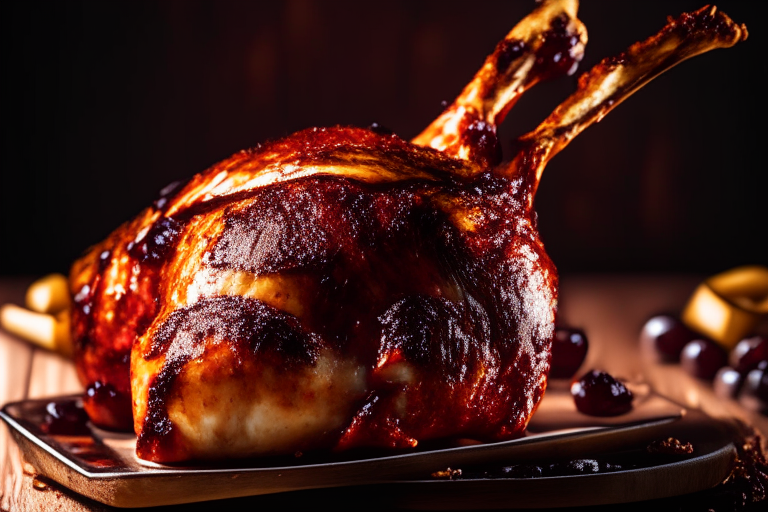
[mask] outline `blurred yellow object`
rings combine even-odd
[[[768,268],[758,265],[738,267],[711,277],[698,286],[691,297],[682,314],[682,320],[689,327],[707,336],[721,344],[725,349],[730,350],[739,341],[752,332],[762,316],[768,314]]]
[[[51,274],[34,282],[28,289],[26,295],[26,304],[29,309],[41,313],[56,314],[68,308],[70,303],[70,298],[68,284],[68,280],[63,274]]]
[[[4,329],[24,339],[44,348],[58,352],[67,357],[72,355],[72,347],[70,331],[69,310],[61,311],[57,316],[31,311],[13,304],[5,304],[0,309],[0,323]]]

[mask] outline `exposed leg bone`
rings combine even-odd
[[[660,32],[646,40],[634,44],[625,52],[616,57],[606,58],[579,79],[578,89],[557,108],[533,131],[521,137],[518,141],[520,149],[513,161],[506,168],[507,174],[532,173],[526,181],[531,184],[529,199],[531,203],[546,164],[575,137],[588,126],[599,121],[610,111],[637,90],[654,78],[682,61],[713,49],[730,47],[747,38],[746,26],[737,24],[715,7],[707,6],[692,13],[684,13],[675,19],[670,17],[667,24]]]
[[[498,163],[502,157],[496,137],[496,127],[524,92],[541,80],[561,74],[572,73],[582,57],[587,38],[585,26],[576,18],[578,0],[547,0],[514,27],[504,40],[500,42],[470,83],[464,89],[457,99],[428,127],[412,141],[416,144],[435,148],[451,156],[485,165]]]

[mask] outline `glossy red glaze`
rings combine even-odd
[[[133,425],[131,409],[131,397],[129,393],[119,391],[111,384],[97,381],[87,386],[83,399],[83,406],[92,422],[98,426],[109,430],[130,431]]]
[[[305,277],[303,293],[313,298],[300,321],[257,300],[239,297],[211,297],[159,319],[144,359],[166,355],[164,366],[152,382],[146,426],[140,434],[139,454],[148,458],[169,458],[160,449],[170,432],[163,404],[183,366],[211,337],[263,365],[266,359],[289,375],[293,357],[299,365],[313,365],[312,345],[355,358],[368,372],[363,395],[349,424],[324,443],[332,447],[382,446],[401,447],[416,445],[417,440],[456,436],[493,440],[520,435],[544,390],[552,334],[557,275],[539,240],[525,201],[526,188],[520,180],[483,172],[472,178],[457,178],[446,172],[458,164],[430,150],[412,146],[398,138],[350,128],[303,131],[276,144],[290,156],[301,152],[309,166],[315,157],[323,162],[333,157],[306,149],[309,143],[326,148],[341,160],[354,157],[358,143],[387,149],[378,162],[383,168],[397,162],[411,169],[441,164],[428,179],[407,179],[382,185],[333,176],[306,177],[237,194],[237,201],[206,200],[177,208],[176,219],[187,221],[222,211],[220,234],[206,245],[204,267],[263,275],[292,275]],[[157,282],[165,291],[178,285],[167,278],[176,248],[154,250],[155,239],[178,243],[174,233],[185,229],[180,221],[158,217],[142,241],[121,239],[126,266],[140,268],[138,282]],[[245,166],[276,150],[273,144],[239,156],[192,180],[176,198],[221,167]],[[132,307],[139,294],[125,294],[123,314],[137,315],[128,324],[136,333],[150,308]],[[393,383],[387,376],[391,367],[406,361],[419,376],[414,383]],[[169,341],[183,334],[198,341],[181,345],[168,357]],[[408,414],[394,414],[402,392],[408,396]],[[274,352],[262,353],[276,339],[296,339]],[[454,225],[474,211],[471,231]],[[94,306],[90,318],[81,307],[76,320],[92,319],[100,310]],[[163,293],[157,293],[149,305],[162,309]]]

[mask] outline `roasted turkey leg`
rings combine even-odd
[[[176,244],[182,224],[190,219],[197,223],[207,218],[192,212],[207,209],[213,211],[223,203],[242,199],[264,187],[314,176],[335,176],[374,186],[411,181],[435,182],[470,178],[486,169],[476,161],[484,159],[486,145],[493,148],[492,158],[498,159],[495,123],[527,86],[563,71],[563,63],[552,62],[557,54],[571,67],[582,55],[585,38],[583,26],[575,19],[576,1],[554,0],[545,2],[518,24],[500,45],[459,99],[428,130],[435,134],[452,126],[453,133],[464,133],[467,127],[458,130],[455,123],[466,123],[462,116],[474,109],[467,103],[483,96],[479,105],[486,133],[467,141],[466,147],[479,147],[456,161],[437,151],[420,151],[397,138],[383,137],[357,130],[330,130],[335,136],[325,142],[327,130],[317,130],[240,153],[198,175],[182,187],[173,185],[164,190],[155,205],[121,228],[75,263],[71,272],[71,288],[74,299],[73,328],[78,371],[82,382],[88,387],[85,404],[92,420],[102,427],[120,429],[131,428],[129,361],[133,341],[144,332],[159,312],[162,274],[172,271],[171,265],[163,270],[165,256],[178,252],[178,273],[195,272],[198,236],[191,236],[192,245]],[[208,283],[198,279],[199,286],[174,291],[176,299],[194,301],[201,294],[234,293],[234,283]],[[296,292],[276,306],[293,314],[300,308]],[[274,277],[276,287],[286,280]]]
[[[73,329],[79,375],[90,388],[85,403],[94,422],[120,428],[131,415],[124,403],[131,396],[138,457],[158,462],[281,454],[318,449],[411,448],[426,440],[460,438],[494,441],[520,436],[545,390],[557,302],[557,273],[538,236],[532,203],[544,164],[574,136],[663,69],[699,52],[736,43],[747,33],[720,13],[707,9],[673,20],[660,34],[603,63],[580,81],[579,89],[536,130],[520,139],[518,153],[510,163],[500,165],[496,127],[523,91],[544,78],[570,72],[581,55],[587,35],[575,16],[576,1],[547,1],[512,30],[453,104],[411,144],[395,136],[357,128],[309,129],[237,154],[192,178],[187,184],[166,190],[158,201],[75,263],[70,277],[74,298]]]

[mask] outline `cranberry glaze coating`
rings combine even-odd
[[[678,62],[712,49],[731,46],[747,36],[745,29],[710,7],[669,21],[660,33],[601,63],[579,80],[578,89],[537,128],[519,139],[514,159],[502,164],[496,129],[523,92],[542,80],[572,72],[583,53],[587,33],[576,17],[576,0],[546,0],[510,32],[455,101],[411,143],[385,131],[343,127],[309,129],[240,153],[191,178],[186,184],[166,188],[156,202],[88,252],[71,268],[70,285],[76,304],[72,316],[76,366],[82,382],[92,391],[85,403],[94,422],[121,428],[132,411],[118,414],[112,408],[120,397],[131,397],[138,457],[157,462],[286,454],[315,449],[412,448],[425,440],[461,437],[493,442],[521,436],[544,392],[549,371],[558,289],[557,273],[539,237],[533,203],[544,167],[568,142],[652,78]]]

